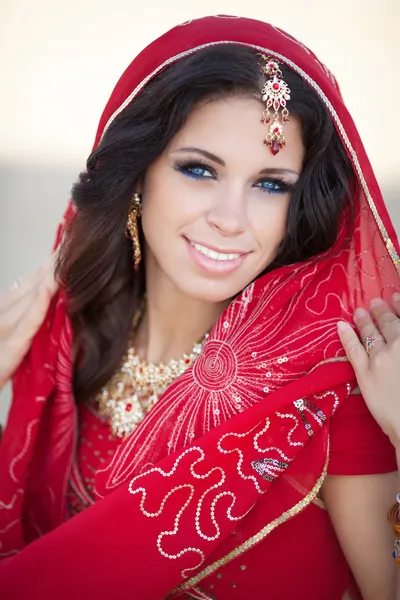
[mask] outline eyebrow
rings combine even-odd
[[[211,153],[206,150],[195,147],[184,147],[172,152],[175,153],[184,152],[188,152],[197,153],[214,162],[224,167],[226,166],[225,162],[219,157]],[[270,174],[274,173],[279,174],[285,174],[290,173],[295,175],[299,178],[299,174],[297,171],[289,169],[281,168],[270,167],[270,168],[263,169],[258,173],[263,174]]]

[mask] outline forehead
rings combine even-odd
[[[224,160],[226,164],[239,162],[246,163],[262,163],[263,167],[268,166],[285,167],[300,170],[304,155],[300,120],[291,115],[289,122],[283,126],[286,145],[276,156],[272,155],[271,150],[263,143],[269,127],[261,122],[263,106],[262,101],[250,96],[230,97],[204,102],[196,106],[181,129],[171,141],[167,150],[174,151],[181,147],[198,147],[213,153]]]

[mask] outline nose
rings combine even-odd
[[[220,190],[220,191],[214,198],[211,206],[206,216],[206,220],[210,227],[219,231],[222,236],[235,236],[243,233],[246,229],[246,209],[243,191],[237,190]]]

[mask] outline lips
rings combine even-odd
[[[184,237],[189,255],[194,262],[201,270],[214,275],[224,275],[232,272],[240,268],[248,255],[248,252],[244,253],[240,251],[222,251],[221,249],[211,248],[197,242],[192,241],[185,237]]]
[[[214,248],[198,243],[186,238],[189,243],[196,251],[213,260],[218,261],[226,261],[235,260],[248,253],[238,250],[225,250]]]

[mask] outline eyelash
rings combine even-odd
[[[200,160],[187,160],[179,162],[175,165],[175,169],[187,177],[200,181],[204,181],[210,179],[217,178],[217,173],[211,166]],[[293,191],[294,185],[285,181],[283,178],[276,177],[272,178],[267,178],[257,181],[256,184],[266,184],[264,183],[280,186],[276,189],[266,188],[259,185],[255,185],[262,191],[271,194],[284,194]],[[191,170],[198,169],[209,172],[212,176],[206,176],[203,174],[196,174]]]

